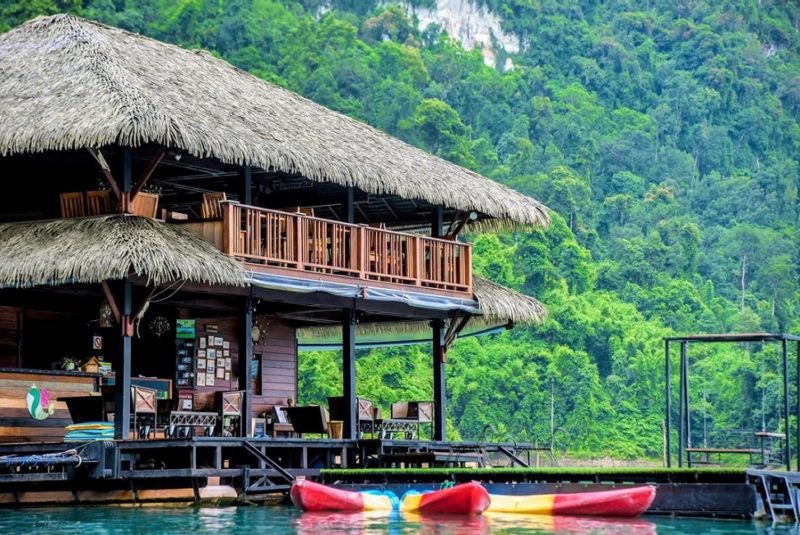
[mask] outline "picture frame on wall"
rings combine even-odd
[[[197,376],[197,386],[206,386],[206,374],[204,373],[199,373]]]
[[[225,373],[225,381],[230,381],[231,377],[230,378],[230,373],[231,372],[227,371]]]
[[[207,358],[210,360],[212,360],[216,358],[216,354],[217,352],[216,350],[212,348],[207,350]]]
[[[207,373],[212,373],[216,370],[215,362],[213,359],[207,359],[206,369]]]
[[[200,370],[205,370],[206,368],[206,359],[204,358],[198,358],[197,363],[197,369]]]
[[[216,363],[217,368],[220,369],[226,369],[226,365],[225,364],[226,362],[224,358],[217,358]]]
[[[223,341],[222,345],[223,349],[230,349],[230,341]]]
[[[258,438],[266,436],[266,420],[263,418],[251,418],[251,436]]]
[[[206,373],[206,386],[215,386],[215,377],[213,373]]]
[[[231,359],[230,357],[226,357],[224,360],[224,368],[227,370],[232,370]]]
[[[204,337],[200,337],[199,340],[199,348],[203,349],[206,348],[206,338]]]
[[[224,345],[224,339],[221,337],[218,336],[214,338],[214,345],[220,347]]]
[[[225,377],[225,372],[224,368],[222,368],[218,367],[216,370],[216,378],[220,379],[224,379]]]
[[[230,350],[226,349],[224,350],[223,351],[223,356],[226,357],[230,357]]]
[[[197,353],[197,357],[200,358],[206,358],[206,354],[207,354],[206,350],[202,349],[199,349]]]

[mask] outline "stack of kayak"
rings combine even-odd
[[[84,422],[66,426],[67,432],[63,442],[85,442],[97,440],[114,440],[114,428],[113,423],[107,422]]]
[[[293,484],[290,495],[294,505],[306,511],[329,511],[350,512],[373,511],[397,511],[424,514],[449,514],[476,515],[485,512],[555,515],[619,516],[630,517],[643,513],[654,501],[656,489],[651,486],[646,486],[603,491],[548,495],[489,495],[485,488],[475,481],[425,493],[407,492],[400,498],[390,491],[353,491],[335,488],[301,479]]]

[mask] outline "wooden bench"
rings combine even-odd
[[[699,464],[721,464],[721,458],[723,454],[742,455],[749,455],[750,464],[753,464],[754,457],[762,457],[762,450],[757,448],[730,448],[700,447],[696,448],[692,447],[685,450],[687,455],[687,465],[691,468],[692,462]],[[693,461],[692,454],[698,454],[701,458]],[[718,457],[716,463],[712,462],[712,457],[715,453]]]

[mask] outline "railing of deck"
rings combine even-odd
[[[224,206],[224,251],[249,263],[407,285],[471,293],[472,284],[471,245],[457,242],[307,216],[299,213],[291,213],[226,202]]]

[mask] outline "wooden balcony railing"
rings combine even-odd
[[[291,213],[226,202],[224,206],[223,231],[223,251],[249,263],[277,267],[413,286],[472,293],[471,245],[452,241],[351,224]]]

